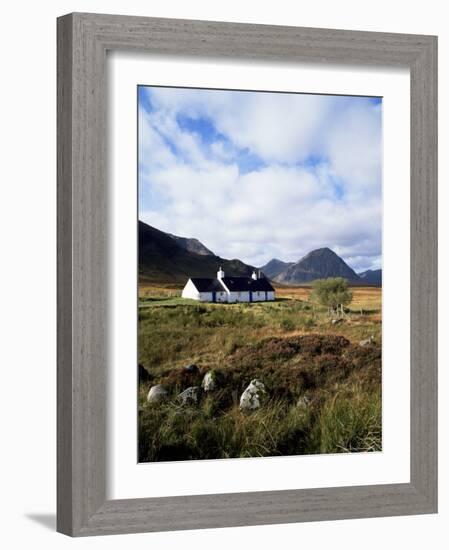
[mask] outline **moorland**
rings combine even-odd
[[[181,298],[179,285],[150,283],[142,280],[139,290],[139,462],[158,461],[254,457],[305,454],[380,451],[382,438],[381,417],[381,367],[382,323],[381,288],[358,286],[351,288],[352,300],[339,318],[329,315],[328,309],[315,300],[310,287],[276,285],[276,302],[224,304],[203,303]],[[243,412],[239,405],[242,393],[253,379],[262,381],[266,389],[263,405],[250,412]],[[148,402],[149,389],[160,384],[166,391],[165,399],[155,402]],[[181,402],[178,395],[191,386],[200,388],[195,402]],[[200,389],[207,373],[214,379],[214,391]]]

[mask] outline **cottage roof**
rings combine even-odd
[[[238,292],[243,291],[274,291],[274,289],[268,280],[264,278],[257,279],[253,279],[249,277],[224,277],[222,280],[225,285],[231,292],[234,291]]]
[[[224,290],[222,286],[217,279],[213,278],[198,278],[194,277],[196,278],[191,278],[191,280],[194,285],[199,292],[203,292],[222,291]]]
[[[273,291],[275,290],[267,278],[260,278],[255,280],[251,278],[251,290],[254,291]]]

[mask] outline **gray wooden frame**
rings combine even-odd
[[[430,513],[437,511],[437,37],[429,36],[240,24],[76,13],[58,18],[58,422],[57,531],[74,536],[235,526]],[[411,477],[410,483],[351,487],[118,500],[106,501],[105,444],[106,432],[107,312],[107,255],[106,101],[105,59],[107,50],[118,50],[209,57],[388,65],[409,67],[411,74]]]

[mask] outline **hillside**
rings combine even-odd
[[[284,270],[274,277],[274,281],[285,284],[300,284],[310,282],[317,279],[332,277],[342,277],[353,283],[361,283],[360,279],[353,269],[352,269],[334,252],[327,247],[314,250],[309,253],[296,263],[290,265]]]
[[[382,286],[382,269],[379,269],[375,270],[368,270],[357,274],[360,278],[365,284],[377,286]]]
[[[167,234],[173,239],[174,239],[177,244],[187,251],[195,253],[201,255],[205,255],[214,256],[214,253],[201,243],[198,239],[192,238],[187,238],[178,236],[171,234]]]
[[[269,279],[273,279],[283,271],[293,264],[293,262],[286,262],[276,259],[272,259],[266,264],[260,268],[261,272]]]
[[[139,280],[147,282],[165,284],[169,283],[184,284],[189,277],[214,277],[220,265],[227,274],[234,276],[250,276],[255,267],[244,264],[238,259],[227,260],[213,254],[201,243],[195,239],[186,239],[182,237],[175,237],[140,221],[139,222]],[[192,251],[192,241],[195,241],[195,246],[199,252]],[[205,253],[205,249],[209,254]]]

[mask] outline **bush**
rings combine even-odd
[[[307,316],[307,317],[302,318],[301,322],[301,326],[305,329],[307,330],[315,326],[316,326],[315,320],[311,317]]]
[[[315,280],[313,284],[313,290],[311,295],[312,299],[329,308],[333,312],[343,311],[344,307],[352,301],[353,294],[348,288],[347,281],[342,277]]]
[[[283,330],[288,331],[293,331],[295,328],[295,324],[292,319],[288,318],[285,318],[281,320],[280,325]]]

